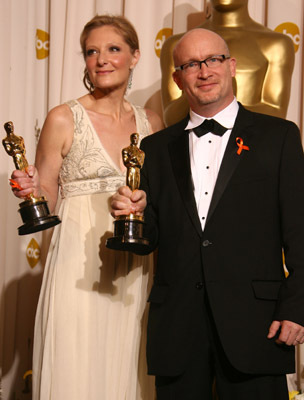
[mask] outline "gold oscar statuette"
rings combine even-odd
[[[136,252],[149,244],[148,240],[143,237],[144,217],[140,215],[132,214],[116,217],[114,223],[114,236],[108,239],[107,238],[106,246],[111,249],[117,250],[132,251]],[[133,191],[139,189],[140,183],[140,170],[143,166],[145,154],[142,150],[137,147],[139,136],[137,132],[130,135],[130,145],[122,150],[122,154],[123,162],[127,169],[126,180],[126,185]]]
[[[19,235],[25,235],[40,231],[53,227],[61,222],[57,215],[51,215],[45,197],[34,198],[33,194],[30,194],[25,197],[23,202],[19,204],[19,212],[24,224],[18,228]],[[25,154],[26,152],[23,138],[14,134],[14,124],[10,121],[4,124],[7,135],[2,141],[4,148],[8,155],[12,157],[16,168],[18,170],[26,171],[28,164]],[[18,187],[16,182],[12,181],[12,184]]]

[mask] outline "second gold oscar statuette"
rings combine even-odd
[[[111,249],[118,250],[138,252],[141,253],[143,248],[150,244],[147,239],[143,237],[144,219],[142,215],[130,214],[128,215],[117,217],[114,222],[114,236],[108,239],[107,238],[106,246]],[[140,183],[140,170],[143,166],[145,154],[142,150],[137,147],[139,136],[137,132],[130,135],[130,145],[122,150],[122,154],[123,162],[127,169],[126,180],[126,185],[133,191],[139,189]]]

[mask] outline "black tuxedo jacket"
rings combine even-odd
[[[144,139],[140,145],[146,154],[141,176],[141,187],[147,192],[148,204],[145,212],[146,234],[150,241],[149,252],[158,247],[158,259],[154,283],[149,299],[150,305],[147,352],[149,373],[157,375],[177,375],[183,372],[197,336],[196,328],[202,313],[203,294],[207,294],[219,337],[227,357],[235,368],[246,373],[284,374],[294,371],[294,348],[276,344],[274,340],[267,339],[268,329],[273,320],[289,320],[304,325],[304,157],[298,128],[292,122],[248,111],[241,106],[223,158],[210,206],[204,232],[201,228],[194,196],[190,165],[188,132],[184,130],[188,119]],[[248,149],[238,154],[237,137],[241,138]],[[282,249],[290,276],[285,278],[282,260]]]

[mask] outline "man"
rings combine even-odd
[[[201,28],[187,32],[176,45],[173,56],[175,65],[174,80],[187,97],[190,107],[190,116],[179,123],[143,140],[142,147],[146,155],[142,173],[142,189],[133,193],[126,187],[120,188],[112,202],[112,216],[145,211],[146,235],[150,240],[149,252],[158,246],[158,259],[154,284],[149,298],[150,304],[147,351],[149,373],[156,375],[157,400],[187,400],[212,399],[211,386],[215,376],[217,393],[220,400],[288,400],[288,395],[285,375],[294,371],[294,346],[304,341],[304,245],[304,158],[298,129],[293,123],[278,118],[250,112],[237,103],[233,95],[232,82],[236,67],[236,60],[230,56],[226,43],[215,33]],[[206,129],[197,127],[206,119],[213,119],[222,125],[218,128],[209,123]],[[285,278],[282,259],[282,249],[290,276]]]

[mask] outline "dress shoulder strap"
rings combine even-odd
[[[141,139],[146,136],[150,134],[151,134],[152,131],[151,126],[149,121],[145,110],[143,107],[131,104],[132,107],[134,111],[136,121],[137,133],[139,133]]]

